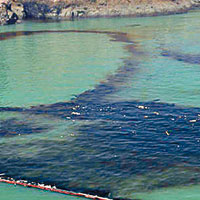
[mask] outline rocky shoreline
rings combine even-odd
[[[4,25],[11,24],[19,23],[24,17],[24,7],[22,3],[18,2],[13,2],[15,1],[9,2],[11,1],[0,1],[0,25]]]
[[[17,0],[17,2],[13,0],[0,0],[0,25],[11,24],[17,23],[24,19],[54,19],[58,20],[67,19],[79,18],[98,17],[106,17],[129,16],[152,16],[173,14],[186,12],[192,9],[200,6],[200,0],[133,0],[69,0]]]

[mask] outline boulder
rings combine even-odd
[[[24,12],[23,5],[21,3],[5,1],[4,2],[0,4],[0,25],[13,24],[14,24],[19,21],[19,20],[23,18]]]
[[[45,14],[48,13],[49,9],[49,6],[47,4],[34,2],[25,2],[23,3],[24,7],[25,17],[29,19],[45,19]]]
[[[8,18],[7,19],[6,24],[15,24],[19,18],[18,18],[17,14],[10,10],[7,10],[7,14]]]
[[[22,19],[24,15],[24,8],[23,4],[16,2],[12,2],[10,6],[11,11],[15,13],[18,17],[18,19]]]
[[[6,24],[7,18],[7,12],[6,5],[2,4],[0,4],[0,25],[2,25]]]
[[[48,11],[45,15],[45,18],[50,19],[59,19],[60,18],[61,8],[57,6],[52,6],[54,7],[50,7]]]
[[[60,17],[65,18],[70,18],[72,15],[72,8],[71,7],[69,8],[64,8],[61,10]]]

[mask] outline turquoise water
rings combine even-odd
[[[71,99],[73,96],[91,88],[100,81],[108,74],[114,72],[120,64],[120,58],[125,57],[125,52],[122,48],[123,44],[109,42],[109,38],[104,35],[69,33],[70,34],[47,34],[27,37],[23,36],[15,39],[1,42],[1,62],[3,73],[7,73],[7,78],[1,78],[2,86],[8,88],[10,87],[9,93],[4,92],[3,88],[1,93],[7,93],[1,97],[1,105],[12,106],[33,105],[58,102]],[[198,75],[199,71],[195,64],[187,64],[169,59],[159,55],[163,49],[167,49],[179,52],[200,54],[198,37],[200,31],[198,27],[198,12],[193,12],[189,14],[151,18],[143,18],[103,19],[96,19],[84,20],[73,22],[49,23],[28,23],[7,27],[2,27],[0,32],[22,30],[61,30],[65,29],[88,30],[100,30],[128,32],[134,41],[138,43],[138,49],[144,50],[147,54],[140,66],[139,72],[133,77],[128,89],[116,94],[115,98],[144,100],[145,101],[159,99],[164,102],[176,103],[182,105],[199,106],[198,101],[198,96],[199,92],[197,87],[199,83]],[[13,65],[19,69],[18,74],[12,74]],[[22,99],[19,94],[25,89],[29,95],[24,95]],[[196,75],[191,82],[187,77],[193,76],[194,73]],[[63,95],[60,90],[70,90]],[[28,86],[23,88],[23,82],[27,82]],[[9,102],[13,99],[12,95],[15,95],[15,102]],[[54,97],[49,97],[49,93],[53,93]],[[41,91],[46,93],[41,97]],[[43,97],[48,95],[48,101]],[[66,88],[65,84],[72,86]],[[92,74],[87,74],[89,69]],[[33,73],[39,73],[39,75],[33,75]],[[80,88],[80,81],[83,88]],[[81,71],[81,76],[77,74]],[[187,84],[187,88],[182,86]],[[56,47],[53,43],[57,43]],[[173,71],[176,67],[176,72]],[[128,93],[130,95],[123,95]]]
[[[82,34],[77,37],[78,34],[70,33],[68,34],[59,34],[39,35],[27,37],[22,36],[18,38],[6,41],[2,41],[0,45],[1,52],[0,56],[1,74],[0,82],[1,87],[0,100],[0,106],[22,106],[24,107],[41,104],[49,104],[69,100],[79,94],[91,88],[106,77],[106,75],[115,71],[120,63],[120,58],[123,57],[123,52],[122,45],[115,43],[110,43],[109,38],[103,35],[90,35]]]
[[[28,189],[23,187],[10,185],[2,183],[0,185],[1,196],[1,200],[6,200],[8,199],[13,200],[28,199],[26,198],[33,200],[39,200],[37,199],[45,200],[47,199],[52,200],[56,199],[61,200],[68,199],[72,200],[81,199],[85,199],[83,198],[79,198],[72,196],[68,196],[51,192],[38,190],[34,189]]]
[[[134,23],[141,24],[141,27],[137,27],[129,28],[128,31],[137,37],[136,39],[147,54],[144,61],[140,64],[140,68],[129,83],[128,88],[116,94],[114,98],[125,99],[135,99],[145,101],[151,101],[159,98],[161,102],[175,103],[180,105],[195,106],[199,106],[199,96],[200,92],[199,87],[199,76],[200,74],[199,65],[186,63],[167,58],[161,55],[162,49],[167,49],[175,52],[179,52],[191,54],[200,55],[199,40],[199,36],[200,30],[198,26],[198,12],[194,12],[189,14],[154,18],[136,19],[135,18]],[[192,79],[188,78],[192,76]]]
[[[58,30],[79,30],[123,32],[127,34],[125,41],[119,33],[115,39],[110,34],[88,33],[44,33],[29,35],[21,35],[17,32],[15,37],[0,41],[0,106],[2,110],[0,114],[0,160],[1,172],[16,178],[24,178],[38,182],[49,182],[60,186],[77,190],[96,190],[111,191],[113,197],[134,198],[152,200],[179,199],[198,200],[200,196],[198,192],[200,179],[199,168],[199,134],[198,123],[188,124],[188,120],[199,120],[198,116],[199,110],[195,111],[192,107],[200,107],[199,100],[200,96],[199,81],[200,71],[198,61],[200,57],[199,38],[200,29],[198,25],[200,12],[196,11],[187,14],[161,17],[133,18],[89,19],[71,22],[49,23],[40,23],[28,22],[18,25],[0,27],[0,33],[21,31]],[[61,199],[65,197],[48,193],[0,184],[1,199],[14,199],[19,195],[21,199],[26,199],[27,194],[31,200],[37,195],[45,199]],[[143,111],[135,110],[139,101],[142,105],[155,100],[166,104],[159,105],[165,112],[162,116],[146,125],[145,119],[157,111],[154,107],[140,119],[135,118]],[[166,117],[171,116],[170,121],[177,121],[174,128]],[[195,56],[197,64],[191,63],[191,55]],[[177,107],[171,108],[165,103],[174,103]],[[16,112],[13,107],[28,108]],[[179,123],[178,119],[187,115],[187,119]],[[126,108],[127,101],[134,102],[135,108],[131,104]],[[150,127],[150,136],[146,129],[142,132],[145,126]],[[166,50],[170,53],[165,57],[162,53]],[[67,104],[73,98],[76,104]],[[186,59],[180,61],[180,55],[184,55]],[[108,105],[102,104],[102,99],[107,101]],[[6,106],[11,112],[3,111]],[[79,94],[83,94],[82,98],[76,98]],[[65,104],[53,105],[60,102],[65,102]],[[88,103],[82,104],[82,99]],[[130,51],[130,44],[134,51]],[[165,131],[169,131],[169,138]],[[131,117],[125,122],[127,116]],[[176,126],[184,124],[181,128]],[[159,130],[162,129],[161,137]]]
[[[158,191],[140,194],[137,194],[134,196],[145,200],[158,200],[156,199],[165,200],[171,199],[182,200],[197,200],[200,198],[199,191],[199,186],[190,186],[188,187],[176,188],[164,189],[158,190]]]

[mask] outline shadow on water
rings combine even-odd
[[[200,125],[200,108],[195,108],[179,107],[172,104],[153,102],[148,102],[128,101],[111,103],[106,100],[106,96],[112,94],[121,89],[134,74],[139,63],[135,58],[143,53],[137,50],[137,45],[131,41],[126,33],[101,31],[88,31],[65,30],[61,31],[42,31],[3,33],[0,34],[1,40],[13,38],[17,36],[39,34],[46,33],[71,32],[105,34],[109,35],[113,41],[117,41],[124,42],[129,53],[130,57],[124,60],[123,65],[118,69],[114,75],[108,76],[106,80],[98,84],[93,90],[89,90],[79,95],[74,99],[69,102],[61,102],[49,105],[34,106],[30,108],[23,108],[1,107],[0,112],[6,112],[10,111],[33,115],[43,115],[58,118],[65,120],[86,121],[90,122],[76,127],[76,132],[80,134],[72,143],[64,140],[60,141],[53,141],[49,138],[45,140],[35,141],[29,141],[24,144],[1,144],[0,161],[1,170],[10,176],[16,178],[24,178],[30,181],[49,183],[65,189],[71,189],[78,191],[86,192],[103,196],[110,196],[110,191],[116,198],[121,196],[114,191],[124,190],[123,186],[124,180],[134,181],[135,185],[126,184],[125,189],[129,188],[133,194],[134,191],[145,191],[161,187],[186,184],[189,183],[195,183],[200,181],[199,167],[200,145],[199,147],[200,137],[199,133]],[[184,165],[184,170],[188,168],[195,168],[195,176],[181,176],[183,171],[177,172],[176,176],[161,178],[155,176],[155,180],[148,174],[165,174],[166,169],[173,168],[180,165]],[[15,150],[18,149],[25,149],[33,146],[37,149],[37,153],[29,157],[25,157]],[[15,119],[11,127],[25,133],[31,125],[17,125]],[[4,121],[1,121],[0,133],[6,132],[8,134],[10,121]],[[31,130],[35,133],[38,131],[44,131],[46,127],[42,127]],[[143,182],[136,178],[141,176],[149,177]],[[127,195],[121,195],[123,198]]]

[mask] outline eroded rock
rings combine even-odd
[[[2,25],[6,24],[8,18],[7,13],[7,9],[5,4],[0,4],[0,25]]]
[[[24,14],[24,9],[23,4],[17,2],[13,2],[5,1],[0,3],[0,25],[14,24],[18,22],[23,18]]]
[[[22,4],[18,2],[12,2],[10,6],[11,11],[15,13],[17,15],[18,19],[22,19],[24,15],[24,8],[23,4]]]

